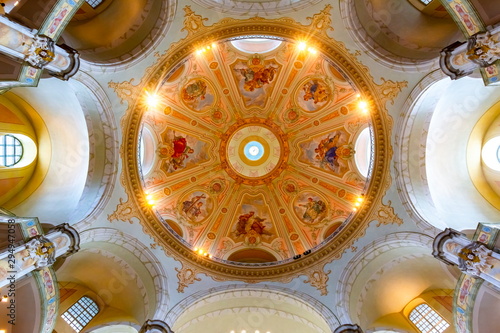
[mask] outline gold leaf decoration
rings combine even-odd
[[[121,197],[120,199],[116,209],[113,213],[108,215],[108,220],[111,222],[115,220],[122,221],[127,221],[131,224],[133,223],[131,219],[137,216],[137,213],[135,212],[135,208],[129,200],[128,199],[125,203]]]
[[[177,274],[178,282],[178,286],[177,290],[179,293],[183,293],[185,288],[192,284],[196,281],[201,281],[201,279],[197,278],[198,270],[195,269],[187,266],[188,265],[183,265],[181,269],[176,268],[174,269],[178,272]]]
[[[307,271],[308,280],[304,280],[304,283],[308,283],[319,290],[323,296],[328,295],[327,284],[329,277],[328,275],[331,273],[331,269],[326,272],[324,270],[324,266],[317,266]]]
[[[386,205],[382,203],[377,212],[373,214],[373,219],[378,221],[377,227],[378,227],[383,224],[385,225],[392,224],[402,225],[403,224],[403,220],[396,214],[393,207],[391,207],[392,202],[389,200],[387,205]]]
[[[331,14],[330,12],[332,8],[331,4],[327,4],[323,10],[318,13],[313,15],[312,17],[308,17],[307,19],[311,20],[311,26],[318,31],[325,35],[327,34],[327,31],[330,31],[334,29],[331,26],[332,21],[331,18]]]
[[[127,101],[130,106],[135,99],[136,101],[136,99],[139,94],[139,90],[138,86],[135,86],[132,84],[134,80],[133,78],[130,80],[119,83],[112,81],[109,82],[108,85],[111,89],[112,87],[116,93],[121,100],[120,102],[122,105],[124,101]]]
[[[200,28],[204,27],[204,25],[203,21],[209,20],[206,18],[204,18],[200,15],[194,14],[196,13],[192,10],[191,10],[190,6],[185,6],[184,9],[185,13],[184,26],[181,30],[182,31],[187,31],[189,37],[190,36],[197,32]]]
[[[401,81],[395,82],[391,80],[386,80],[385,78],[381,78],[383,82],[382,84],[376,86],[378,91],[378,96],[382,104],[385,105],[387,101],[391,101],[391,105],[394,105],[394,100],[402,90],[403,88],[407,87],[408,83],[407,81]]]

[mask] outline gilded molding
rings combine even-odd
[[[407,81],[401,81],[395,82],[391,80],[387,80],[382,77],[381,80],[383,81],[381,85],[377,85],[377,92],[382,104],[385,105],[387,101],[391,101],[391,105],[394,105],[394,100],[402,90],[403,88],[407,87],[408,83]]]
[[[379,208],[377,212],[373,214],[373,220],[377,220],[378,222],[377,227],[381,226],[383,223],[384,225],[391,224],[403,225],[403,220],[395,213],[394,208],[390,206],[392,204],[391,200],[388,200],[388,201],[387,205],[386,205],[382,203]]]
[[[174,269],[178,272],[177,274],[178,282],[178,286],[177,290],[179,293],[183,293],[185,288],[192,284],[196,281],[201,281],[201,279],[197,277],[198,272],[200,271],[195,268],[193,268],[185,264],[184,263],[181,269],[176,268]]]
[[[308,283],[320,291],[322,296],[328,295],[327,284],[331,270],[325,271],[324,269],[324,265],[319,265],[315,267],[308,270],[307,273],[308,279],[303,281],[304,283]]]
[[[119,198],[119,203],[117,207],[113,213],[108,215],[108,220],[111,222],[115,220],[123,221],[132,224],[132,217],[138,217],[139,215],[134,205],[128,200],[124,202],[122,198]]]
[[[138,86],[133,86],[134,77],[130,80],[119,83],[111,81],[107,84],[109,88],[113,88],[115,92],[121,100],[120,102],[122,105],[124,101],[127,101],[130,106],[134,100],[136,100],[139,95],[140,90]]]

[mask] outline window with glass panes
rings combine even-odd
[[[447,329],[449,325],[444,319],[427,304],[423,303],[414,308],[410,313],[409,318],[418,329],[423,333],[440,333]]]
[[[419,0],[420,2],[426,5],[427,5],[433,0]]]
[[[100,5],[103,1],[104,0],[86,0],[87,3],[93,8],[95,8]]]
[[[8,167],[12,166],[16,164],[21,160],[23,153],[23,147],[21,143],[15,136],[11,135],[2,135],[0,138],[0,165]]]
[[[80,332],[97,314],[99,312],[99,308],[95,302],[91,299],[87,297],[82,297],[65,312],[61,316],[76,332]]]

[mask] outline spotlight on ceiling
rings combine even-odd
[[[292,258],[295,260],[299,259],[300,257],[301,259],[301,255],[299,254],[297,255],[296,255]]]
[[[311,249],[306,250],[303,254],[303,255],[307,255],[311,253]]]

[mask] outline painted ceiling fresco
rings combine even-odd
[[[356,137],[368,126],[369,117],[358,109],[358,93],[332,63],[318,53],[299,49],[296,44],[284,42],[271,51],[255,53],[256,47],[248,47],[255,52],[243,52],[226,42],[205,48],[185,61],[164,80],[157,94],[162,97],[161,103],[144,114],[142,134],[152,137],[152,144],[142,144],[142,175],[144,191],[155,200],[154,209],[164,222],[165,228],[183,238],[192,248],[205,252],[215,258],[241,263],[259,263],[283,261],[330,240],[348,222],[357,201],[363,193],[367,180],[358,170],[354,158]]]

